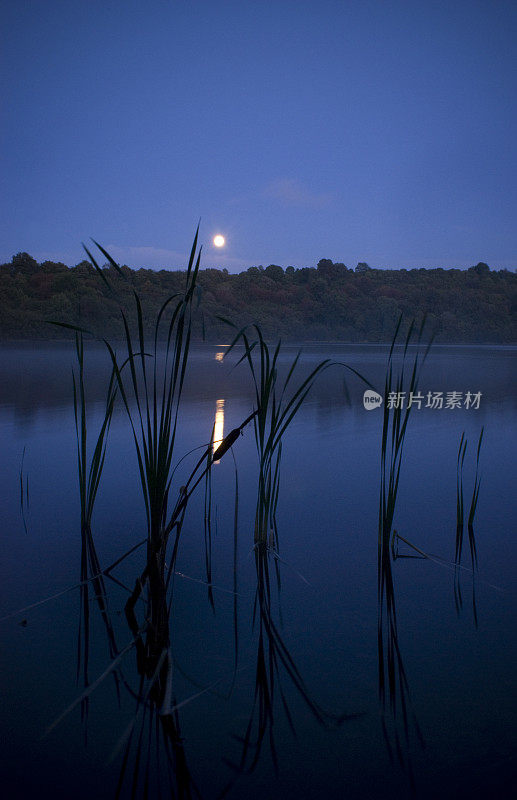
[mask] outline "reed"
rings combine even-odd
[[[463,602],[461,585],[462,557],[465,522],[465,511],[463,481],[463,470],[468,442],[463,431],[460,441],[457,460],[456,501],[456,528],[454,570],[454,600],[458,615],[463,607]],[[478,440],[476,455],[474,483],[467,520],[467,527],[472,575],[472,606],[474,622],[477,628],[477,609],[475,585],[475,574],[478,566],[476,542],[474,527],[474,521],[476,513],[479,495],[480,485],[479,464],[484,432],[484,427],[482,427]]]
[[[228,434],[213,452],[213,434],[185,483],[177,491],[177,500],[171,504],[170,497],[176,468],[173,464],[182,393],[188,366],[193,319],[199,294],[196,287],[201,251],[197,249],[199,226],[191,250],[183,293],[173,295],[165,300],[157,316],[151,343],[146,340],[142,305],[137,292],[133,291],[138,331],[133,335],[127,313],[121,308],[125,337],[124,361],[119,361],[113,345],[104,340],[111,359],[115,385],[126,412],[134,442],[147,522],[147,532],[145,565],[124,608],[135,646],[140,683],[136,698],[137,704],[123,758],[119,787],[121,792],[133,742],[131,796],[137,796],[137,787],[142,784],[148,792],[151,742],[156,733],[153,749],[160,750],[159,727],[168,769],[173,759],[177,764],[171,775],[171,786],[179,781],[182,796],[189,796],[193,788],[186,765],[183,748],[179,746],[179,722],[172,699],[173,660],[170,642],[170,618],[175,570],[182,526],[190,498],[201,482],[205,482],[205,562],[209,599],[213,607],[211,560],[211,467],[233,447],[244,427],[258,414],[253,411],[243,423]],[[103,247],[96,245],[122,278],[127,278]],[[167,336],[161,364],[158,343],[163,327]],[[136,605],[142,598],[146,604],[143,618],[138,619]],[[106,279],[91,253],[87,251],[95,268]],[[133,734],[138,723],[141,729],[135,740]],[[147,757],[143,755],[147,736]],[[147,765],[140,771],[143,761]],[[145,725],[149,732],[144,736]]]
[[[318,364],[302,379],[295,378],[301,351],[287,368],[286,378],[279,378],[281,342],[270,348],[257,325],[236,331],[228,353],[241,344],[245,350],[238,363],[247,363],[254,388],[254,408],[244,421],[213,448],[213,432],[184,485],[174,486],[176,442],[182,395],[188,367],[201,251],[198,247],[198,227],[191,250],[183,292],[172,295],[160,307],[149,342],[140,296],[132,290],[136,319],[136,333],[132,330],[126,310],[120,309],[124,330],[124,354],[120,359],[111,343],[104,339],[112,365],[104,418],[90,457],[88,448],[83,331],[68,324],[75,331],[78,372],[74,377],[74,398],[81,507],[81,617],[78,654],[86,689],[71,707],[87,704],[91,692],[108,674],[115,674],[123,655],[135,648],[139,680],[134,717],[128,728],[118,792],[122,791],[134,745],[131,793],[136,798],[142,782],[147,793],[152,772],[150,754],[154,747],[158,755],[162,736],[168,767],[175,758],[181,780],[178,795],[188,797],[194,789],[186,765],[173,690],[173,660],[171,644],[170,616],[179,543],[189,499],[204,481],[205,565],[210,605],[214,606],[212,576],[211,467],[231,449],[246,426],[253,421],[258,461],[258,479],[253,538],[257,582],[253,613],[258,635],[253,707],[242,742],[239,771],[256,768],[264,742],[268,740],[275,765],[274,716],[278,699],[294,732],[294,726],[283,686],[286,678],[319,724],[340,724],[348,715],[328,714],[311,698],[300,671],[282,635],[280,609],[279,533],[277,521],[284,437],[319,375],[333,363],[328,358]],[[401,325],[399,321],[388,356],[381,447],[381,480],[378,533],[379,691],[383,707],[388,696],[393,714],[400,708],[407,739],[409,687],[399,646],[391,558],[395,535],[393,528],[405,439],[411,408],[388,403],[391,393],[416,393],[420,368],[430,347],[421,357],[420,348],[423,326],[417,336],[417,353],[407,375],[407,355],[415,327],[411,325],[404,344],[402,369],[395,375],[394,352]],[[122,403],[134,442],[140,483],[146,514],[146,538],[118,559],[108,570],[101,570],[92,535],[92,516],[106,455],[106,444],[116,398]],[[104,577],[141,543],[147,548],[144,564],[124,609],[132,637],[129,645],[119,652],[110,626]],[[88,668],[90,583],[94,589],[110,642],[111,664],[93,684],[89,682]],[[235,673],[237,669],[238,630],[237,617],[237,569],[238,478],[236,470],[236,502],[234,514],[234,607]],[[95,243],[123,281],[128,278],[103,247]],[[109,289],[113,288],[88,249],[89,258]],[[477,474],[471,509],[475,515],[479,485]],[[165,352],[157,345],[165,328]],[[146,608],[142,615],[136,612],[141,600]]]
[[[90,616],[90,588],[99,609],[106,630],[110,657],[114,660],[118,653],[114,629],[111,621],[108,604],[108,595],[92,532],[92,518],[106,456],[107,439],[113,413],[116,392],[115,377],[112,370],[107,392],[105,410],[100,428],[94,440],[93,450],[90,455],[85,382],[85,365],[83,332],[75,331],[75,344],[77,363],[77,372],[73,371],[73,400],[76,435],[78,480],[79,485],[81,552],[80,567],[80,608],[77,653],[77,680],[82,675],[83,684],[85,688],[89,686]],[[88,705],[87,695],[80,704],[83,718],[87,717]],[[114,672],[115,683],[118,691],[118,673]]]
[[[151,699],[160,707],[170,688],[171,673],[170,664],[170,642],[169,619],[172,597],[172,589],[181,531],[189,499],[201,481],[205,480],[205,520],[207,581],[212,605],[211,572],[210,471],[213,463],[221,458],[233,445],[243,429],[254,417],[254,412],[237,428],[229,433],[214,452],[211,439],[185,484],[179,488],[175,503],[169,502],[175,470],[173,463],[182,394],[188,366],[194,316],[199,304],[197,281],[202,250],[198,247],[199,225],[194,237],[186,272],[184,290],[167,298],[157,314],[150,343],[146,340],[144,317],[141,300],[137,292],[132,290],[136,315],[136,333],[132,332],[127,313],[120,309],[125,335],[125,359],[120,363],[111,344],[104,340],[111,359],[116,386],[126,412],[134,442],[147,522],[147,544],[145,565],[126,604],[126,618],[134,637],[145,627],[145,636],[136,641],[138,671],[153,683]],[[144,626],[136,617],[136,603],[145,596],[146,609]],[[95,243],[121,278],[127,282],[125,274],[102,246]],[[90,260],[109,287],[107,280],[92,254],[87,250]],[[165,331],[165,351],[161,355],[158,344],[161,331]],[[161,661],[161,667],[156,674],[156,667]]]
[[[282,451],[282,438],[308,395],[316,378],[331,363],[329,358],[319,363],[302,382],[292,389],[293,377],[301,354],[300,350],[293,361],[282,384],[278,385],[278,361],[281,348],[280,340],[272,350],[265,341],[259,326],[251,325],[251,339],[247,327],[238,331],[225,355],[229,354],[237,344],[243,343],[244,353],[238,363],[246,360],[252,378],[255,395],[255,411],[254,424],[255,438],[259,462],[258,489],[254,531],[254,544],[267,544],[278,550],[278,533],[276,518],[280,486],[280,471]],[[235,329],[236,325],[225,319],[226,323]]]
[[[412,363],[407,365],[408,349],[416,328],[411,322],[403,347],[401,367],[395,372],[394,354],[402,322],[402,316],[398,322],[388,355],[384,392],[383,423],[381,441],[381,474],[379,504],[378,539],[378,677],[383,731],[390,756],[396,754],[400,764],[407,773],[414,790],[414,779],[411,759],[409,755],[410,739],[410,724],[422,746],[423,742],[421,731],[411,706],[408,680],[401,650],[399,646],[395,588],[392,566],[392,558],[396,558],[395,547],[398,537],[397,531],[393,529],[406,434],[412,407],[406,400],[417,393],[421,368],[429,352],[432,342],[422,351],[421,346],[425,319],[416,335],[416,351]],[[393,722],[393,737],[388,734],[386,707],[388,700]],[[403,744],[397,721],[401,715]]]
[[[484,427],[482,427],[478,441],[476,453],[476,462],[474,484],[467,523],[469,533],[473,527],[477,506],[481,481],[479,473],[479,466],[481,449],[484,433]],[[471,542],[471,553],[473,564],[477,564],[477,556],[475,546],[475,542]]]
[[[457,460],[456,491],[456,531],[455,554],[455,561],[459,563],[461,562],[463,540],[464,520],[463,474],[463,469],[467,447],[467,441],[465,437],[465,432],[463,432],[460,441],[458,449]]]
[[[248,723],[241,740],[242,746],[239,763],[234,766],[238,773],[251,772],[257,767],[265,742],[268,743],[275,770],[279,771],[274,731],[274,723],[277,705],[281,706],[294,735],[295,728],[285,687],[286,681],[291,685],[316,721],[322,725],[338,725],[352,715],[330,713],[321,708],[311,695],[281,632],[282,620],[280,597],[281,586],[279,562],[279,534],[277,522],[277,512],[280,492],[281,460],[284,436],[310,391],[316,379],[332,363],[329,358],[317,364],[304,379],[296,381],[295,373],[301,354],[300,350],[288,366],[285,379],[279,379],[280,341],[272,348],[266,342],[259,326],[255,325],[239,330],[226,320],[237,332],[226,353],[225,358],[240,343],[245,351],[236,364],[247,363],[252,380],[255,396],[254,430],[258,461],[258,481],[254,528],[254,554],[256,574],[256,586],[253,610],[253,624],[257,629],[257,642],[254,697]]]
[[[120,362],[111,344],[104,340],[112,362],[113,379],[127,414],[134,442],[147,521],[147,542],[146,565],[126,606],[126,616],[133,634],[140,629],[135,616],[134,608],[146,585],[148,589],[146,601],[148,623],[145,643],[141,641],[136,645],[140,672],[151,678],[162,653],[169,647],[169,631],[166,592],[166,554],[169,535],[174,526],[181,527],[181,515],[172,521],[168,510],[172,473],[172,466],[181,398],[188,361],[192,330],[192,318],[201,251],[198,247],[199,225],[194,237],[186,273],[184,292],[169,296],[158,311],[150,348],[145,336],[142,304],[138,293],[132,289],[137,321],[137,333],[132,333],[126,311],[121,309],[125,338],[125,360]],[[95,242],[96,246],[123,280],[127,279],[120,267],[103,247]],[[159,366],[160,355],[158,351],[159,336],[164,326],[166,335],[165,360],[163,367]],[[91,262],[111,291],[111,286],[91,252],[85,248]]]

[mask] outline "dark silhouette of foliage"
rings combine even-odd
[[[428,326],[438,342],[476,343],[507,343],[517,341],[517,274],[505,270],[493,271],[483,261],[468,269],[373,269],[361,261],[354,270],[329,259],[321,259],[316,268],[271,265],[252,267],[237,274],[229,274],[227,270],[207,269],[200,271],[198,281],[204,321],[194,328],[193,337],[201,338],[204,329],[207,340],[218,340],[227,333],[218,317],[230,317],[240,328],[256,321],[267,338],[355,342],[388,342],[400,315],[419,320],[427,314]],[[127,282],[108,264],[101,270],[117,288],[117,298],[109,293],[90,262],[84,261],[72,268],[48,260],[39,265],[28,253],[17,253],[11,262],[0,266],[0,339],[61,338],[67,333],[47,324],[46,320],[73,321],[94,333],[123,338],[124,333],[120,321],[120,301],[127,310],[128,320],[134,322],[132,286],[142,299],[144,322],[148,330],[165,297],[181,290],[185,276],[184,271],[121,268]]]
[[[490,270],[489,266],[485,263],[484,262],[480,262],[475,266],[469,268],[469,271],[473,271],[480,275],[482,275],[487,274]]]

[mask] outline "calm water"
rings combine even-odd
[[[431,557],[393,561],[399,655],[409,684],[380,706],[378,684],[377,524],[382,413],[362,407],[363,386],[339,365],[323,374],[285,436],[278,515],[281,591],[273,616],[307,694],[303,697],[283,663],[273,675],[274,694],[266,715],[265,738],[251,770],[254,752],[246,760],[247,773],[236,772],[248,723],[259,718],[254,702],[260,626],[252,626],[257,577],[252,549],[257,467],[253,430],[249,427],[234,447],[239,489],[237,570],[238,666],[234,681],[234,528],[235,468],[230,453],[213,470],[213,573],[215,613],[208,602],[204,568],[203,491],[191,501],[182,534],[171,629],[180,760],[172,779],[176,794],[188,798],[183,757],[200,797],[217,798],[226,786],[230,798],[341,798],[466,797],[513,797],[516,786],[517,705],[516,701],[517,625],[515,493],[517,408],[516,348],[434,347],[421,377],[422,392],[482,392],[479,408],[415,409],[409,424],[395,522],[398,532]],[[68,345],[21,345],[0,348],[1,516],[1,617],[72,586],[79,581],[80,538],[71,378],[74,354]],[[2,783],[9,797],[114,798],[122,756],[109,757],[135,712],[135,701],[122,687],[120,707],[110,678],[91,695],[87,744],[77,708],[44,738],[45,729],[76,698],[76,654],[79,599],[77,590],[2,621]],[[252,410],[253,396],[245,369],[219,360],[224,347],[205,347],[194,350],[176,448],[177,458],[209,440],[213,424],[220,436],[241,423]],[[95,511],[94,531],[101,561],[105,567],[146,534],[134,452],[125,415],[120,408],[113,419],[104,476]],[[480,461],[481,485],[475,528],[479,570],[474,578],[465,544],[461,576],[462,608],[455,603],[453,562],[456,530],[456,457],[462,431],[468,438],[463,479],[467,505],[473,489],[477,440],[483,425],[485,432]],[[300,373],[327,357],[346,362],[382,388],[387,349],[379,346],[306,346]],[[97,430],[102,414],[106,357],[100,347],[87,351],[91,430]],[[125,590],[113,584],[108,587],[120,650],[132,639],[123,617]],[[104,630],[95,616],[90,678],[101,674],[110,660]],[[117,578],[132,586],[142,566],[139,550],[117,569]],[[334,714],[350,715],[340,725],[319,724],[310,703]],[[29,483],[29,504],[24,503],[26,531],[20,510],[20,470],[24,448],[23,474]],[[126,679],[135,681],[133,651],[121,662]],[[195,461],[194,453],[177,468],[178,488]],[[155,754],[151,753],[151,772],[157,772]],[[285,349],[286,365],[296,350]],[[400,554],[417,554],[401,544]],[[407,724],[405,728],[401,700],[406,704]]]

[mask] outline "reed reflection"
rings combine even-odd
[[[281,595],[280,559],[274,545],[260,540],[254,547],[254,555],[256,574],[256,586],[251,623],[256,632],[255,688],[247,726],[242,736],[237,737],[242,744],[238,763],[231,764],[238,774],[246,773],[251,774],[258,765],[264,746],[268,747],[275,771],[278,775],[280,758],[275,737],[275,717],[280,708],[294,737],[296,737],[296,717],[299,710],[292,707],[289,697],[293,688],[298,699],[302,701],[318,724],[327,728],[336,728],[346,720],[355,718],[358,714],[340,714],[327,712],[311,696],[301,672],[281,633],[283,622],[280,609]],[[233,780],[220,795],[225,796],[234,786]]]
[[[297,386],[291,384],[300,354],[296,356],[284,380],[279,380],[277,367],[280,350],[280,342],[272,353],[255,325],[256,340],[252,342],[242,330],[235,341],[241,338],[246,352],[240,361],[247,361],[255,389],[256,416],[254,420],[255,438],[258,460],[258,484],[253,539],[256,576],[256,585],[251,624],[257,632],[255,687],[248,723],[241,739],[242,743],[239,763],[235,766],[238,773],[253,772],[259,761],[265,743],[269,744],[269,750],[276,772],[280,768],[275,738],[275,715],[280,705],[294,736],[295,732],[295,715],[290,709],[287,688],[289,684],[320,725],[340,725],[348,716],[325,712],[311,697],[301,673],[282,635],[281,588],[279,537],[276,514],[279,500],[283,435],[310,390],[315,379],[325,368],[328,362],[322,362]]]

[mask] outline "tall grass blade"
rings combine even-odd
[[[397,373],[394,364],[395,349],[402,322],[400,316],[390,347],[385,376],[381,451],[378,538],[378,674],[379,696],[382,714],[382,726],[389,753],[396,754],[401,766],[408,776],[411,785],[414,789],[414,779],[410,753],[412,733],[423,747],[423,739],[419,725],[411,705],[409,685],[398,640],[398,631],[395,590],[392,563],[398,556],[395,546],[399,538],[407,542],[393,529],[406,435],[412,407],[410,402],[403,403],[417,393],[420,372],[429,352],[430,344],[422,353],[420,348],[423,332],[423,322],[417,334],[417,348],[411,365],[407,368],[408,351],[415,328],[414,323],[410,323],[403,346],[401,363]],[[391,725],[388,725],[387,707],[391,716]]]

